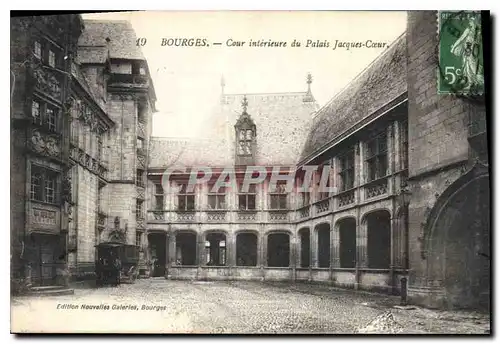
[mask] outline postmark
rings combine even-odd
[[[438,15],[439,62],[438,85],[438,94],[452,94],[468,96],[483,95],[484,89],[483,48],[481,22],[481,14],[477,11],[441,11]]]

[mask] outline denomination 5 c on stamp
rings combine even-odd
[[[458,12],[450,11],[439,12],[438,23],[439,53],[438,93],[443,94],[479,95],[484,93],[483,49],[481,23],[481,16],[480,12],[472,11],[462,11]]]

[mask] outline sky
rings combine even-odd
[[[302,92],[307,90],[306,76],[310,72],[313,78],[311,90],[319,105],[323,106],[330,100],[375,59],[385,51],[387,47],[363,47],[346,49],[338,46],[333,50],[336,41],[365,43],[369,41],[390,44],[406,30],[406,12],[359,12],[305,11],[301,12],[281,11],[214,11],[210,12],[178,11],[149,11],[145,12],[133,12],[90,14],[82,15],[86,19],[130,20],[138,38],[147,38],[142,50],[147,60],[157,96],[156,106],[158,110],[153,119],[153,136],[172,137],[195,137],[204,129],[199,125],[203,116],[208,116],[218,103],[222,91],[220,78],[224,78],[224,93],[229,94]],[[160,45],[163,38],[195,38],[206,39],[210,47],[174,47]],[[278,41],[287,42],[287,47],[247,47],[250,40]],[[329,47],[306,47],[307,40],[314,42],[329,42]],[[228,39],[246,42],[244,46],[227,46]],[[290,47],[294,39],[302,42],[301,47]]]

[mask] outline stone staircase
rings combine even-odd
[[[74,290],[64,286],[38,286],[36,287],[31,287],[28,292],[27,295],[32,296],[55,296],[68,295],[72,295],[74,294]]]

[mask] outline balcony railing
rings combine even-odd
[[[186,211],[178,211],[174,214],[176,214],[175,219],[178,222],[195,222],[196,216],[196,212]]]
[[[127,74],[111,73],[108,81],[108,85],[113,84],[119,83],[122,84],[148,84],[148,78],[146,75],[134,74]]]
[[[289,219],[288,210],[270,210],[269,213],[269,221],[272,222],[287,222]]]
[[[341,207],[347,206],[354,203],[355,201],[355,196],[354,189],[350,189],[352,190],[347,190],[342,192],[337,195],[338,201],[338,206]]]
[[[207,221],[210,222],[225,222],[226,220],[226,211],[210,211],[208,212],[207,213]]]
[[[310,206],[306,206],[299,209],[298,210],[298,215],[299,219],[301,219],[306,218],[310,216]]]
[[[243,222],[253,222],[257,220],[257,213],[258,212],[249,210],[247,211],[238,211],[237,214],[237,220]]]
[[[365,193],[366,199],[367,199],[379,196],[387,193],[388,191],[388,177],[384,177],[379,179],[372,181],[365,185]]]
[[[330,200],[329,198],[328,198],[315,203],[316,213],[318,214],[326,212],[329,210]]]

